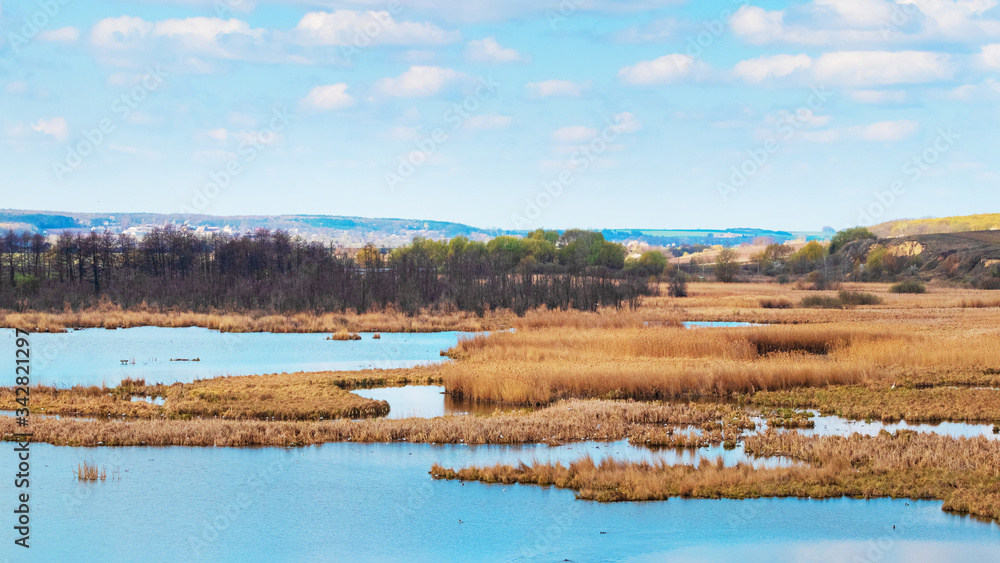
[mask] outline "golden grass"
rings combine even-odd
[[[545,408],[532,411],[497,412],[490,416],[449,416],[430,419],[415,418],[317,421],[281,421],[202,419],[78,420],[45,418],[32,421],[33,440],[58,445],[83,446],[166,446],[170,445],[239,447],[308,445],[329,442],[410,442],[488,444],[555,443],[589,440],[619,440],[662,424],[699,425],[742,417],[735,407],[705,404],[666,404],[589,400],[560,402]],[[12,417],[0,417],[0,432],[5,440],[12,440],[18,429]]]
[[[542,404],[562,398],[606,398],[663,399],[687,395],[724,396],[806,387],[884,382],[922,381],[931,384],[946,380],[982,381],[977,374],[1000,369],[1000,333],[986,328],[926,324],[921,326],[884,322],[781,325],[755,327],[682,329],[668,326],[523,329],[463,340],[448,353],[461,361],[442,370],[449,393],[476,401],[522,404]]]
[[[945,421],[968,422],[1000,422],[1000,390],[988,389],[940,387],[930,388],[891,387],[874,385],[870,386],[835,386],[818,389],[799,389],[758,393],[748,398],[751,403],[765,407],[783,407],[814,408],[825,414],[830,414],[853,419],[873,419],[889,422],[903,420],[910,422],[934,422]]]
[[[375,417],[389,413],[388,403],[364,398],[347,391],[351,389],[418,384],[441,384],[442,378],[433,366],[406,369],[353,371],[349,372],[306,372],[252,376],[221,377],[187,383],[147,385],[143,380],[125,380],[116,388],[78,386],[67,389],[39,386],[31,387],[32,408],[48,414],[144,418],[183,418],[192,416],[234,418],[292,420]],[[0,409],[13,410],[18,407],[14,388],[0,388]],[[164,405],[158,405],[143,401],[132,401],[132,397],[164,397]]]
[[[699,465],[669,465],[664,462],[625,462],[606,458],[597,464],[588,456],[567,465],[540,463],[467,468],[456,470],[434,465],[430,472],[437,479],[477,480],[488,483],[519,483],[555,486],[577,490],[577,498],[602,501],[630,501],[665,500],[671,497],[710,498],[810,497],[825,498],[848,496],[860,498],[882,497],[944,500],[944,510],[1000,520],[1000,442],[983,438],[956,438],[906,431],[869,437],[855,434],[850,437],[806,437],[794,432],[769,431],[746,439],[746,452],[759,456],[785,456],[808,464],[784,468],[758,469],[743,463],[727,468],[720,461],[703,460]]]
[[[100,468],[95,464],[84,461],[78,465],[74,473],[78,480],[83,481],[103,481],[107,478],[106,469],[102,467]]]
[[[51,312],[18,312],[0,309],[0,327],[19,328],[33,332],[62,332],[69,328],[125,328],[145,326],[174,327],[200,327],[227,332],[316,333],[359,332],[395,332],[484,331],[509,326],[511,314],[506,312],[488,313],[481,317],[463,312],[425,311],[413,316],[393,311],[358,313],[316,313],[275,314],[259,311],[241,313],[176,311],[145,307],[126,311],[110,303],[98,307],[81,311]]]

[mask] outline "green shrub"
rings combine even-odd
[[[914,280],[906,280],[895,284],[891,286],[890,290],[892,293],[903,294],[919,294],[926,293],[926,288],[921,281],[913,279]]]

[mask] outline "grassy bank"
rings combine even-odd
[[[620,440],[647,432],[664,424],[699,425],[731,419],[740,415],[735,407],[703,404],[663,404],[593,400],[561,402],[535,411],[519,411],[483,416],[452,416],[433,418],[301,421],[224,420],[220,418],[112,420],[35,419],[32,424],[33,440],[58,445],[83,446],[166,446],[175,445],[198,446],[287,446],[349,441],[360,442],[410,442],[488,444],[555,443],[591,440]],[[7,441],[20,430],[12,417],[0,417],[0,432]]]
[[[578,498],[601,501],[632,501],[665,500],[671,497],[700,498],[737,498],[792,497],[825,498],[848,496],[860,498],[884,497],[943,500],[945,510],[1000,520],[1000,442],[983,438],[955,438],[901,431],[895,434],[883,433],[874,437],[859,436],[806,437],[794,432],[768,432],[746,439],[746,452],[760,456],[786,456],[806,465],[759,470],[745,463],[725,468],[720,461],[703,460],[698,466],[683,465],[672,466],[662,462],[628,462],[606,459],[596,464],[589,456],[567,465],[541,463],[450,469],[435,465],[430,472],[435,478],[481,481],[487,483],[518,483],[554,486],[576,490]]]
[[[80,386],[64,389],[42,386],[31,387],[32,408],[36,411],[51,414],[113,417],[154,418],[218,417],[236,419],[308,420],[384,416],[389,410],[387,402],[370,400],[348,392],[352,389],[420,384],[441,384],[442,378],[434,366],[405,369],[354,371],[348,372],[304,372],[300,373],[221,377],[187,383],[147,385],[143,380],[126,380],[116,387]],[[0,409],[13,410],[19,406],[12,388],[0,388]],[[133,401],[137,397],[159,397],[165,399],[163,406],[139,400]]]

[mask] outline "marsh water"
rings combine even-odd
[[[455,345],[463,332],[420,333],[382,333],[379,339],[373,339],[371,333],[363,333],[361,341],[326,341],[329,334],[225,333],[197,327],[181,328],[140,327],[124,329],[92,329],[74,330],[64,333],[40,333],[31,335],[33,383],[66,387],[78,384],[115,386],[124,378],[145,379],[147,383],[174,383],[227,375],[252,375],[302,371],[380,369],[409,367],[443,361],[440,352]],[[4,328],[0,342],[0,357],[12,358],[14,354],[14,331]]]
[[[605,504],[576,500],[572,491],[546,487],[436,481],[427,473],[434,463],[449,467],[538,460],[568,462],[584,456],[690,464],[702,457],[722,457],[728,465],[743,460],[770,466],[788,464],[787,459],[749,459],[741,449],[651,450],[622,442],[561,445],[490,446],[334,443],[302,448],[201,448],[179,447],[76,448],[31,444],[31,551],[12,547],[10,527],[0,548],[0,561],[714,561],[868,561],[997,560],[1000,553],[1000,526],[943,512],[939,501],[832,499],[682,500]],[[226,373],[252,373],[399,365],[440,361],[439,352],[457,342],[458,333],[392,335],[352,342],[323,341],[324,335],[223,335],[200,329],[129,329],[118,331],[76,331],[61,335],[32,335],[32,349],[42,349],[48,336],[57,353],[39,373],[59,384],[112,382],[127,375],[118,362],[129,354],[159,359],[146,365],[147,380],[187,380]],[[393,416],[476,413],[473,406],[450,400],[437,385],[361,391],[364,395],[389,400]],[[77,482],[72,469],[85,460],[106,468],[110,477],[101,483]],[[878,431],[875,425],[832,419],[819,423],[814,432]],[[0,477],[0,510],[13,510],[13,479]],[[921,427],[917,430],[983,434],[982,427]],[[180,356],[200,357],[201,362],[161,362]],[[0,458],[13,476],[12,451]],[[378,352],[378,345],[398,352]],[[226,345],[227,336],[242,337]]]

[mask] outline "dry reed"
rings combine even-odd
[[[1000,520],[1000,442],[982,437],[957,438],[906,431],[869,437],[855,434],[851,436],[806,437],[794,432],[769,431],[746,439],[746,452],[759,456],[785,456],[808,465],[761,469],[745,463],[725,468],[720,457],[717,461],[702,460],[698,465],[670,465],[665,462],[627,462],[606,458],[597,464],[588,456],[567,465],[542,463],[469,468],[456,470],[435,465],[430,469],[433,478],[471,480],[489,483],[519,483],[555,486],[577,490],[577,498],[602,501],[631,501],[664,500],[671,497],[710,498],[806,497],[811,498],[851,497],[862,498],[882,497],[944,500],[943,510]]]

